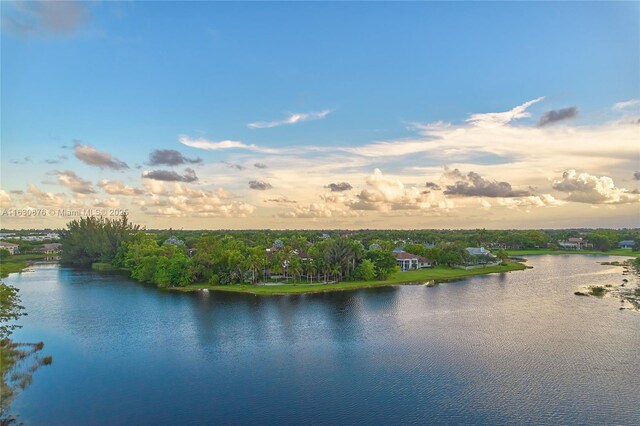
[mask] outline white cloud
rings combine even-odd
[[[530,113],[526,112],[527,108],[536,103],[542,101],[545,97],[539,97],[539,98],[526,102],[506,112],[492,113],[480,113],[471,115],[466,121],[475,126],[484,127],[493,127],[505,125],[514,120],[522,118],[531,117]]]
[[[122,182],[118,180],[112,181],[105,179],[98,181],[98,185],[107,193],[113,195],[121,195],[125,196],[140,195],[144,194],[144,190],[137,188],[133,188],[126,185]]]
[[[114,197],[110,197],[110,198],[100,200],[98,199],[94,199],[92,205],[93,207],[108,208],[116,208],[120,206],[120,201],[119,199]]]
[[[380,169],[376,168],[372,175],[368,176],[366,180],[368,187],[360,191],[356,196],[357,199],[350,203],[351,208],[357,210],[377,210],[382,211],[416,209],[427,209],[431,207],[430,194],[425,194],[423,188],[413,187],[406,187],[400,180],[384,176]]]
[[[543,194],[539,195],[535,195],[513,198],[502,198],[498,199],[498,205],[505,206],[510,208],[525,207],[523,208],[536,207],[556,207],[565,204],[564,201],[556,199],[550,194]]]
[[[299,113],[290,113],[288,117],[282,120],[253,122],[248,124],[248,127],[257,129],[278,127],[284,125],[290,125],[306,121],[317,120],[324,119],[332,110],[324,110],[319,112]]]
[[[640,106],[640,99],[631,99],[629,100],[616,103],[613,105],[613,109],[617,111],[621,111],[634,108]]]
[[[64,171],[58,171],[54,172],[58,177],[58,182],[72,191],[76,193],[83,194],[87,194],[96,193],[91,182],[80,177],[73,172],[74,171],[66,170]]]
[[[66,198],[64,194],[60,193],[56,194],[40,190],[35,184],[28,184],[27,191],[23,198],[23,202],[32,206],[33,207],[64,207],[66,203]]]
[[[620,204],[638,202],[640,198],[637,194],[633,194],[622,188],[616,187],[613,179],[607,176],[602,176],[598,177],[587,173],[579,173],[574,169],[569,169],[563,173],[562,177],[553,181],[552,187],[557,191],[570,193],[565,200],[583,203],[598,204]]]
[[[11,196],[5,191],[0,189],[0,205],[4,208],[8,207],[11,205],[12,199],[11,201]]]
[[[260,153],[271,154],[278,154],[280,151],[276,149],[258,146],[254,144],[246,144],[240,141],[227,140],[219,141],[210,141],[204,138],[192,139],[185,135],[181,135],[179,138],[180,143],[189,147],[207,150],[217,150],[240,149],[252,151]]]
[[[233,195],[221,188],[212,191],[203,189],[193,188],[186,184],[178,182],[172,182],[144,181],[145,187],[151,195],[144,199],[135,200],[136,204],[153,214],[164,216],[185,217],[245,217],[255,212],[255,206],[239,201],[228,201]]]

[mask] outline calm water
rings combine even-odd
[[[577,297],[572,294],[579,285],[617,283],[622,279],[620,268],[599,265],[596,261],[613,260],[604,256],[531,256],[532,270],[472,278],[435,287],[404,286],[330,294],[265,297],[216,293],[177,294],[158,291],[119,277],[50,266],[35,267],[34,271],[11,276],[5,281],[19,287],[29,315],[21,321],[25,327],[14,334],[17,341],[45,341],[45,354],[53,355],[54,363],[37,371],[32,385],[17,398],[12,409],[29,425],[143,424],[343,424],[348,423],[393,424],[453,423],[457,424],[640,424],[640,313],[619,310],[616,300]]]

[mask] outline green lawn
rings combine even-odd
[[[4,259],[0,260],[0,278],[6,277],[9,273],[13,273],[22,271],[27,265],[27,261],[36,260],[44,258],[51,255],[41,254],[17,254],[15,255],[11,255]]]
[[[170,288],[169,290],[189,292],[204,289],[219,291],[249,293],[259,295],[275,295],[309,293],[317,293],[321,292],[351,290],[363,288],[369,288],[414,282],[425,282],[433,280],[447,280],[461,278],[469,276],[513,271],[527,269],[523,263],[512,262],[504,265],[470,270],[457,269],[440,266],[433,268],[402,272],[397,272],[386,280],[378,281],[342,282],[331,284],[318,284],[314,285],[304,284],[288,284],[267,286],[245,285],[228,285],[210,286],[206,284],[195,284],[183,287]]]
[[[640,257],[640,252],[633,252],[629,249],[613,249],[606,252],[595,250],[565,250],[543,249],[528,249],[526,250],[506,250],[510,256],[539,255],[573,254],[599,254],[615,256],[619,256]]]

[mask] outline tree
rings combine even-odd
[[[21,317],[27,315],[24,308],[21,304],[20,298],[18,294],[19,290],[15,287],[0,281],[0,341],[7,339],[12,333],[14,329],[22,327],[16,324],[11,324],[11,322],[16,321]]]
[[[59,231],[63,250],[61,256],[63,263],[82,266],[88,266],[95,262],[103,262],[112,263],[123,243],[129,242],[139,230],[139,226],[129,223],[127,216],[123,215],[120,219],[108,219],[93,217],[82,218],[67,223],[67,229]]]
[[[375,273],[377,278],[381,280],[385,279],[390,275],[398,270],[398,266],[395,258],[391,252],[379,249],[380,250],[372,250],[368,251],[366,255],[366,259],[370,260],[375,266]]]
[[[508,254],[505,250],[501,249],[498,250],[494,252],[494,254],[497,258],[503,262],[506,262],[509,258]]]
[[[6,259],[11,255],[9,251],[5,249],[0,249],[0,259],[2,260]]]
[[[375,264],[371,260],[367,259],[363,259],[356,268],[354,272],[354,279],[364,281],[368,281],[372,280],[376,277],[376,273]]]

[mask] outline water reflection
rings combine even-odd
[[[16,400],[15,407],[30,424],[89,424],[98,416],[105,423],[175,424],[180,423],[308,423],[310,418],[319,423],[445,423],[466,424],[539,423],[585,424],[602,423],[637,424],[640,419],[637,349],[640,345],[640,314],[619,310],[617,301],[574,297],[575,287],[588,282],[620,282],[620,270],[596,263],[609,258],[545,256],[531,259],[532,270],[472,278],[428,287],[421,285],[398,286],[343,292],[270,297],[218,292],[173,293],[146,287],[118,276],[46,266],[7,279],[19,287],[29,314],[19,335],[21,341],[45,341],[56,361]]]

